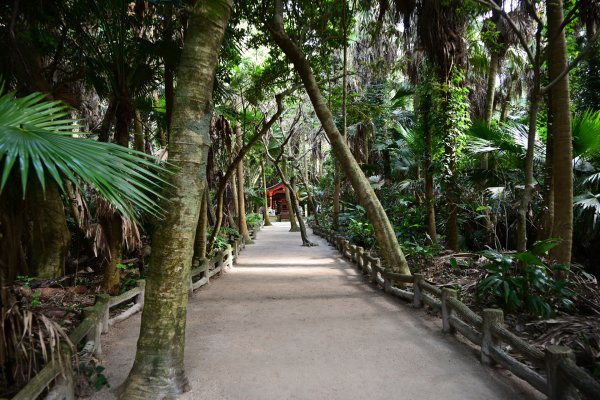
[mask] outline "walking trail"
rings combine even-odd
[[[271,227],[264,227],[258,234],[258,239],[241,253],[234,268],[195,293],[189,302],[186,341],[186,372],[193,389],[180,399],[237,399],[260,400],[307,399],[528,399],[532,394],[502,372],[483,368],[470,348],[453,337],[442,334],[436,318],[385,295],[364,282],[354,268],[323,240],[313,235],[309,237],[318,247],[302,247],[299,233],[289,233],[289,223],[276,223]],[[133,362],[140,323],[139,314],[112,328],[103,339],[102,365],[111,386],[96,393],[92,399],[112,399],[116,388],[124,381]]]

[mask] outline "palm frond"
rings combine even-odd
[[[44,95],[37,93],[21,98],[14,98],[13,92],[0,96],[0,194],[10,179],[19,179],[24,198],[27,192],[27,185],[31,183],[30,175],[32,169],[44,192],[49,176],[65,192],[63,181],[65,179],[80,187],[80,180],[92,186],[103,197],[116,207],[124,216],[136,220],[139,211],[160,215],[161,210],[157,204],[161,184],[166,182],[157,174],[167,172],[166,168],[159,166],[154,157],[114,144],[99,142],[83,137],[72,137],[73,129],[78,127],[77,121],[69,118],[70,113],[67,107],[56,101],[44,101]]]
[[[580,156],[586,158],[596,156],[600,154],[600,110],[598,111],[587,110],[573,117],[572,124],[573,148],[573,156]]]
[[[594,194],[588,191],[587,193],[574,197],[574,205],[576,212],[576,217],[580,219],[584,219],[590,222],[594,229],[600,222],[600,194]]]

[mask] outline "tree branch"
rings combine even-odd
[[[228,167],[224,176],[220,182],[217,194],[217,207],[216,216],[217,220],[214,228],[207,245],[208,251],[211,252],[216,238],[220,230],[222,222],[223,206],[223,197],[227,183],[235,171],[238,165],[247,153],[270,129],[284,111],[283,101],[284,97],[292,92],[296,88],[294,87],[277,94],[275,97],[277,105],[277,109],[274,115],[265,123],[261,129],[254,134],[247,144],[242,147],[234,159]]]
[[[567,68],[560,73],[554,80],[547,85],[541,88],[541,93],[545,94],[555,86],[559,82],[573,69],[584,59],[599,40],[600,36],[600,31],[599,29],[589,41],[586,46],[573,61],[569,64]]]
[[[533,65],[535,64],[535,58],[528,45],[524,35],[518,28],[510,17],[505,10],[493,2],[488,0],[474,0],[480,4],[489,7],[493,10],[498,11],[507,22],[516,35],[519,41],[523,48],[526,52],[529,62]],[[536,20],[538,19],[534,17]]]

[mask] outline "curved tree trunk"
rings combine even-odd
[[[573,186],[572,143],[569,79],[567,75],[553,86],[550,92],[552,97],[551,108],[553,127],[553,184],[560,189],[554,192],[554,213],[553,236],[561,239],[557,246],[551,250],[550,255],[556,262],[568,265],[571,261],[573,226]],[[554,81],[562,72],[568,68],[567,51],[564,29],[562,29],[563,15],[563,0],[547,0],[546,5],[549,37],[556,37],[555,41],[549,44],[549,81]]]
[[[286,190],[286,198],[289,202],[288,207],[290,218],[295,214],[301,216],[301,211],[297,200],[297,196],[293,186],[286,176],[285,171],[279,164],[280,157],[276,160],[268,153],[268,149],[266,149],[267,155],[277,170],[281,180],[285,186]],[[301,231],[302,246],[308,246],[306,247],[316,246],[308,238],[306,227],[302,218],[298,217],[299,227],[294,231]],[[286,162],[284,161],[284,166]]]
[[[208,241],[208,251],[212,251],[216,236],[217,236],[220,230],[222,222],[223,206],[223,197],[227,182],[237,169],[238,164],[249,150],[253,146],[269,131],[275,122],[281,115],[283,111],[283,98],[289,92],[285,91],[275,96],[277,106],[277,110],[275,113],[263,126],[239,151],[234,160],[230,163],[224,176],[219,185],[216,196],[217,208],[215,218],[215,222],[213,231]]]
[[[352,155],[343,137],[335,125],[333,117],[319,88],[309,63],[299,47],[294,43],[286,33],[283,26],[283,4],[280,0],[276,0],[274,20],[268,24],[273,39],[294,65],[303,82],[314,109],[329,139],[334,152],[340,163],[346,176],[358,197],[361,205],[365,208],[369,220],[373,225],[376,238],[389,268],[394,271],[406,274],[410,274],[409,268],[398,242],[394,231],[384,209],[371,186],[367,178]]]
[[[145,299],[135,361],[126,381],[121,389],[120,399],[147,400],[174,397],[189,389],[189,384],[184,372],[184,351],[188,286],[195,236],[200,210],[198,197],[203,195],[203,182],[206,176],[206,164],[210,140],[211,104],[215,70],[224,33],[232,7],[231,0],[197,1],[192,7],[179,69],[179,83],[174,101],[169,160],[177,169],[177,173],[169,176],[172,186],[162,207],[169,212],[153,233],[153,259],[147,271]]]

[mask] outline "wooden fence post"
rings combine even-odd
[[[559,365],[562,360],[570,358],[574,360],[575,356],[573,352],[570,348],[562,346],[551,345],[546,347],[545,352],[546,371],[548,386],[548,391],[547,395],[549,400],[556,400],[577,399],[576,390],[567,378],[563,374]]]
[[[101,354],[101,340],[100,340],[102,329],[102,325],[99,319],[98,321],[90,330],[86,336],[85,339],[86,342],[93,342],[93,346],[91,350],[92,354]],[[92,316],[92,313],[96,311],[93,307],[88,307],[83,310],[84,319]],[[99,301],[98,296],[96,301]]]
[[[376,259],[371,259],[371,282],[377,284],[377,279],[378,269],[381,265],[381,260],[378,258],[374,258]]]
[[[145,280],[138,280],[136,285],[140,288],[140,292],[136,297],[136,304],[140,304],[140,309],[143,309],[144,305],[145,287]]]
[[[446,288],[442,288],[441,296],[442,304],[442,313],[443,333],[455,333],[455,328],[451,326],[450,320],[450,316],[454,313],[447,301],[448,298],[457,298],[457,291],[452,289]]]
[[[105,305],[103,308],[102,313],[100,317],[101,327],[101,331],[102,335],[107,333],[109,329],[110,307],[110,296],[106,294],[102,294],[97,296],[106,296]]]
[[[362,263],[363,273],[363,274],[367,274],[368,273],[369,259],[369,253],[366,251],[364,251],[362,255],[363,259]]]
[[[494,361],[491,355],[490,349],[496,347],[498,343],[498,341],[493,334],[492,329],[493,326],[502,326],[504,321],[503,311],[499,309],[484,309],[482,316],[482,333],[481,356],[481,361],[483,365],[490,366],[494,365]]]
[[[413,307],[418,308],[419,308],[423,307],[422,294],[421,288],[420,285],[424,280],[424,279],[423,275],[419,273],[415,273],[414,275],[413,273],[413,304],[412,302]]]
[[[234,246],[233,245],[234,253],[234,257],[233,262],[236,263],[239,255],[239,243],[237,239],[236,238],[233,242]]]
[[[364,251],[363,247],[359,246],[357,246],[356,251],[356,263],[359,270],[362,271],[363,269],[363,255]]]

